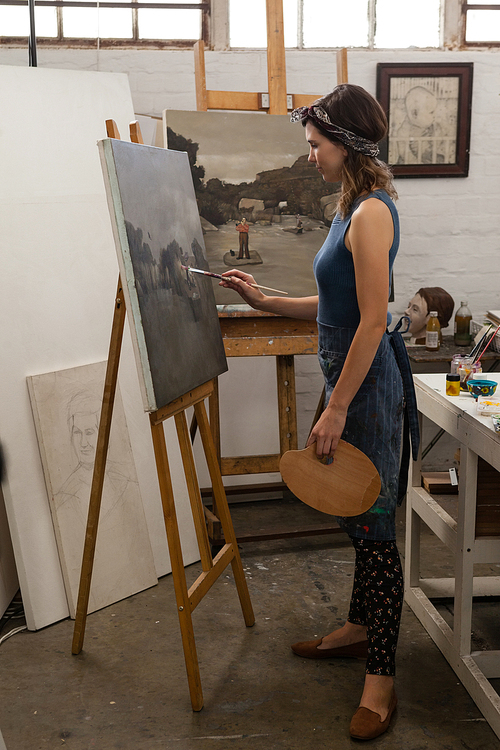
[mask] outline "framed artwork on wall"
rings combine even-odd
[[[381,159],[389,163],[396,177],[468,177],[473,69],[473,63],[399,63],[378,63],[377,68],[377,98],[387,115],[389,124],[388,136],[381,144]]]

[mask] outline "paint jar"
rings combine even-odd
[[[446,377],[446,396],[460,396],[460,376],[457,374],[448,374]]]
[[[470,361],[470,359],[467,355],[461,354],[457,354],[452,357],[451,363],[450,374],[458,374],[460,364],[466,360]]]
[[[480,362],[473,363],[470,358],[466,358],[470,361],[467,362],[463,361],[459,367],[458,373],[460,377],[460,387],[461,391],[468,392],[467,381],[476,374],[482,372],[482,367]]]

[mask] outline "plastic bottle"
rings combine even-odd
[[[432,310],[429,314],[429,319],[426,328],[426,337],[425,346],[428,351],[438,351],[440,347],[440,331],[441,333],[440,324],[438,318],[438,313]]]
[[[472,319],[471,313],[467,305],[468,305],[467,301],[462,301],[459,309],[457,310],[454,321],[454,343],[458,346],[469,346],[471,343],[470,323]]]

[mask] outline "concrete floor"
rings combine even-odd
[[[157,586],[88,617],[84,651],[78,656],[71,656],[73,621],[66,620],[37,632],[21,632],[0,645],[0,726],[8,750],[87,749],[112,750],[205,750],[231,748],[235,750],[339,750],[360,745],[348,737],[349,721],[359,702],[364,673],[364,663],[351,660],[304,660],[292,654],[288,644],[324,634],[346,619],[352,577],[353,550],[343,534],[243,544],[241,552],[257,623],[245,628],[231,572],[221,578],[193,614],[205,704],[203,710],[194,714],[190,703],[171,577],[167,575]],[[400,703],[389,731],[370,745],[389,749],[498,750],[500,743],[448,665],[410,610],[405,604],[398,653],[397,691]],[[236,532],[253,531],[283,521],[294,525],[330,519],[290,499],[231,506]],[[475,635],[485,643],[498,636],[498,602],[485,604],[483,620],[475,625]],[[440,549],[434,547],[429,534],[424,546],[429,571],[449,565]],[[187,568],[188,583],[200,573],[199,564]],[[404,525],[402,512],[397,526],[402,550]]]

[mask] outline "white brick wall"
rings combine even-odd
[[[378,62],[474,62],[470,167],[469,178],[397,179],[402,233],[401,247],[395,266],[395,302],[389,306],[394,316],[399,316],[417,289],[422,286],[442,286],[453,296],[457,305],[461,299],[468,299],[473,315],[480,317],[487,308],[500,308],[500,212],[499,208],[500,140],[500,53],[493,51],[348,51],[349,80],[366,88],[374,95],[376,88],[376,66]],[[164,108],[195,109],[194,56],[191,51],[112,50],[90,51],[71,49],[62,50],[38,48],[39,66],[129,73],[135,112],[159,116]],[[264,51],[224,52],[206,52],[207,87],[222,90],[267,91],[266,55]],[[288,51],[287,56],[287,80],[289,93],[325,93],[336,84],[335,51]],[[305,439],[321,388],[321,380],[314,357],[298,357],[296,364],[301,443]],[[28,50],[1,48],[0,64],[27,65]],[[244,393],[239,372],[225,396],[232,409]],[[246,360],[245,374],[253,380],[259,371],[259,360]],[[267,409],[262,415],[262,430],[274,431],[274,417]],[[243,438],[242,445],[232,445],[232,451],[248,452]],[[269,393],[274,394],[275,386],[272,382]]]

